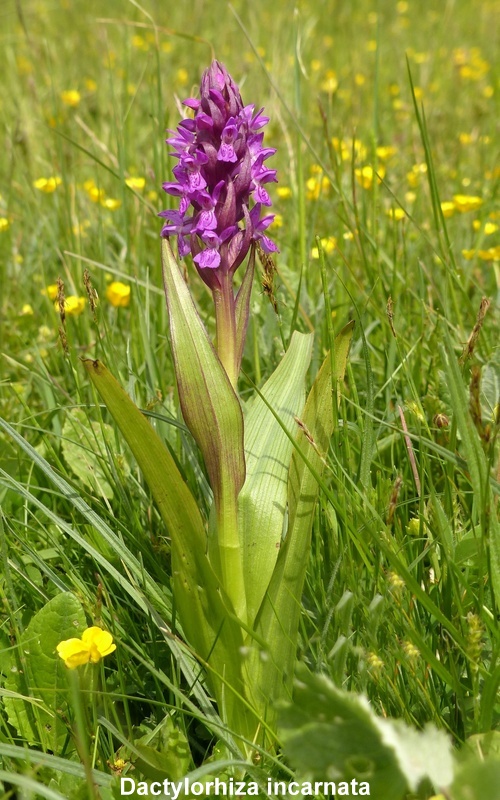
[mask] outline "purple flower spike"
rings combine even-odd
[[[162,230],[162,237],[178,236],[179,258],[190,254],[202,279],[213,290],[221,286],[223,276],[231,276],[245,258],[252,244],[258,241],[267,252],[276,252],[278,248],[264,233],[274,218],[272,214],[261,215],[261,209],[271,206],[271,199],[264,185],[276,181],[276,171],[264,165],[264,161],[275,153],[274,148],[264,148],[262,130],[269,121],[261,108],[256,114],[254,105],[244,106],[237,86],[223,65],[215,60],[201,78],[200,99],[188,98],[183,103],[194,112],[194,118],[182,120],[166,141],[173,149],[171,155],[179,161],[172,171],[175,181],[162,184],[166,193],[179,199],[179,209],[160,212],[167,221]]]

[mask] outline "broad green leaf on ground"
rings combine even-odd
[[[256,647],[252,654],[253,662],[249,672],[254,675],[256,684],[265,687],[266,698],[290,697],[301,608],[301,598],[309,555],[314,511],[319,489],[318,481],[324,469],[324,456],[327,452],[334,425],[332,402],[332,391],[334,386],[343,379],[354,323],[350,322],[335,338],[335,374],[332,382],[332,367],[330,354],[327,355],[308,396],[297,437],[297,449],[293,452],[288,481],[288,529],[285,541],[281,548],[271,582],[257,619],[256,629],[268,644],[267,660],[262,659]]]
[[[310,363],[313,334],[306,335],[294,332],[289,349],[276,369],[255,398],[245,416],[245,452],[247,473],[245,482],[238,499],[238,524],[243,550],[243,566],[249,623],[252,624],[266,592],[277,560],[281,544],[286,509],[288,476],[293,448],[293,443],[276,418],[275,414],[290,433],[295,436],[297,425],[295,418],[301,415],[305,400],[305,377]]]
[[[452,785],[450,795],[451,800],[498,800],[500,789],[500,760],[495,759],[491,760],[481,761],[480,760],[468,762],[459,768]]]
[[[63,640],[79,636],[87,626],[84,612],[78,600],[70,592],[57,595],[35,614],[23,633],[19,643],[18,658],[12,659],[10,672],[5,683],[5,689],[39,700],[44,706],[15,697],[4,697],[4,703],[10,724],[31,744],[40,746],[57,754],[63,747],[68,734],[67,726],[61,721],[60,710],[65,707],[68,692],[66,673],[67,669],[56,651],[57,644]]]
[[[299,671],[295,687],[293,702],[283,706],[281,714],[281,730],[284,752],[300,775],[306,779],[369,782],[371,800],[402,800],[408,790],[415,790],[424,779],[430,781],[436,790],[449,786],[453,778],[452,744],[444,734],[430,726],[420,733],[402,723],[376,717],[366,698],[340,690],[325,676],[313,675],[303,666]]]
[[[114,441],[114,430],[109,424],[94,421],[90,422],[83,409],[73,409],[67,412],[62,432],[62,450],[65,461],[72,472],[81,480],[85,487],[108,499],[112,499],[114,494],[113,489],[108,479],[109,471],[104,468],[102,459],[106,458],[110,442]],[[119,465],[125,478],[130,471],[127,463],[123,458],[119,458]]]
[[[245,621],[246,617],[242,559],[237,527],[237,497],[245,479],[245,462],[243,444],[243,417],[240,404],[224,368],[210,340],[168,241],[162,239],[163,278],[169,314],[170,338],[181,407],[184,419],[202,452],[213,492],[217,519],[216,542],[209,542],[210,557],[239,618]]]

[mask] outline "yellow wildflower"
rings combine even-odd
[[[71,316],[79,316],[83,311],[85,307],[85,298],[72,295],[69,296],[64,299],[64,308],[66,315]],[[54,305],[56,311],[59,311],[59,305],[57,301]]]
[[[406,217],[404,210],[398,207],[396,208],[392,208],[386,211],[387,216],[396,221],[400,221]]]
[[[486,222],[484,227],[484,231],[485,235],[490,235],[496,232],[497,231],[499,226],[497,224],[490,222]]]
[[[407,173],[408,182],[413,189],[418,185],[420,175],[427,173],[427,164],[424,162],[417,164],[413,165],[411,171]]]
[[[62,182],[62,179],[57,176],[53,176],[48,178],[40,178],[34,181],[33,184],[34,188],[45,193],[53,193]]]
[[[463,257],[467,260],[472,260],[476,254],[476,253],[475,249],[463,249],[461,252]]]
[[[283,226],[283,217],[281,214],[277,213],[274,216],[274,218],[269,227],[272,229],[275,228],[279,228]]]
[[[456,210],[462,213],[468,211],[475,210],[482,205],[483,201],[480,197],[476,196],[458,194],[453,196],[453,202]]]
[[[24,304],[22,307],[21,314],[24,316],[32,316],[34,313],[33,307],[29,304]]]
[[[337,239],[331,235],[330,237],[322,237],[320,241],[324,253],[329,254],[333,252],[337,244]],[[316,246],[311,249],[311,257],[314,259],[319,259],[319,250]]]
[[[141,35],[137,34],[132,37],[132,46],[139,50],[146,51],[149,49],[148,43],[146,41]]]
[[[488,260],[499,261],[500,259],[500,245],[484,250],[479,250],[478,253],[479,258],[483,260],[490,261]]]
[[[367,165],[363,167],[355,169],[355,175],[358,182],[364,189],[371,189],[375,179],[379,185],[385,174],[385,169],[381,164],[378,168],[376,173],[372,166]]]
[[[101,198],[101,206],[107,209],[112,211],[116,210],[121,207],[122,203],[121,199],[111,198]]]
[[[396,148],[389,146],[380,146],[376,148],[376,155],[380,160],[385,161],[393,157],[396,153]]]
[[[85,630],[82,635],[81,639],[73,638],[60,642],[56,648],[59,656],[64,660],[67,667],[73,669],[88,662],[97,663],[104,657],[112,653],[116,648],[111,633],[105,631],[98,627],[94,626]]]
[[[67,90],[61,92],[61,99],[64,104],[70,107],[74,108],[78,106],[81,100],[81,96],[79,90]]]
[[[86,78],[85,81],[85,86],[88,92],[95,92],[97,89],[97,84],[95,80],[91,78]]]
[[[55,300],[58,295],[58,288],[57,284],[52,284],[47,286],[41,290],[41,294],[48,297],[51,300]]]
[[[138,191],[144,189],[145,184],[146,182],[144,177],[132,177],[125,179],[126,185],[130,188]]]
[[[115,307],[128,307],[130,303],[131,290],[130,286],[119,281],[114,281],[106,288],[106,298],[111,305]]]
[[[322,90],[331,94],[335,93],[338,87],[338,80],[336,74],[334,70],[326,70],[325,77],[321,84],[321,88]]]
[[[292,197],[292,191],[290,187],[287,186],[277,187],[276,192],[277,196],[281,199],[288,199]]]
[[[444,217],[447,218],[452,217],[455,211],[455,206],[453,202],[449,201],[442,201],[440,205],[441,205],[441,209]]]
[[[177,81],[181,86],[185,86],[188,82],[189,76],[187,70],[184,68],[179,68],[176,75]]]
[[[0,216],[0,232],[6,230],[9,226],[9,222],[8,218],[2,216],[1,218]]]

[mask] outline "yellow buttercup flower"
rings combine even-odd
[[[131,290],[130,286],[119,281],[114,281],[106,288],[106,297],[112,306],[117,307],[128,307],[130,303]]]
[[[73,638],[60,642],[56,648],[59,656],[65,661],[65,665],[70,669],[74,669],[79,666],[89,663],[97,663],[104,657],[112,653],[116,648],[111,633],[105,631],[98,627],[94,626],[85,630],[82,635],[81,639]]]
[[[465,195],[461,194],[453,195],[453,203],[456,210],[463,213],[468,211],[475,210],[481,206],[483,202],[482,198],[475,196]]]
[[[401,208],[397,207],[396,208],[392,208],[386,211],[387,216],[395,221],[399,221],[405,218],[406,216],[405,212]]]
[[[101,206],[107,209],[112,211],[116,210],[121,207],[122,201],[118,199],[114,198],[102,198],[101,201]]]
[[[45,193],[53,193],[62,182],[62,179],[57,176],[53,176],[48,178],[40,178],[34,181],[33,184],[34,188]]]
[[[333,236],[321,238],[321,245],[324,253],[329,254],[333,252],[337,244],[337,239]],[[311,257],[314,259],[319,259],[319,250],[317,246],[316,246],[311,249]]]
[[[441,205],[441,209],[444,217],[448,218],[454,215],[455,209],[455,204],[450,201],[442,201],[440,205]]]
[[[395,147],[391,146],[380,146],[376,148],[376,154],[379,159],[383,161],[387,160],[393,157],[397,152]]]
[[[491,260],[494,261],[500,261],[500,244],[499,246],[488,248],[490,249],[483,249],[478,251],[478,255],[480,259],[487,261]]]
[[[8,218],[0,216],[0,231],[8,230],[7,229],[10,225]]]
[[[70,107],[74,108],[78,106],[81,100],[81,96],[79,91],[75,90],[67,90],[62,92],[61,93],[61,99],[64,104]]]
[[[66,315],[71,316],[79,316],[83,311],[85,307],[85,298],[71,295],[66,297],[64,301],[64,308]],[[54,305],[56,311],[59,311],[59,305],[57,301]]]
[[[371,189],[375,179],[379,185],[385,174],[385,168],[380,164],[377,170],[378,176],[372,166],[367,165],[363,167],[355,169],[355,175],[358,182],[364,189]]]
[[[128,187],[135,190],[143,190],[146,182],[144,177],[131,177],[126,179],[125,178],[125,182]]]
[[[45,287],[46,288],[41,290],[41,294],[45,296],[48,296],[50,300],[54,300],[57,298],[58,294],[58,288],[57,284],[52,284]]]

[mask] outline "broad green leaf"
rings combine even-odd
[[[300,671],[295,687],[293,702],[282,706],[281,731],[284,752],[298,771],[300,776],[310,780],[356,781],[369,783],[371,800],[402,800],[408,789],[415,791],[423,780],[429,780],[436,789],[450,785],[453,777],[452,745],[445,734],[430,726],[421,731],[410,728],[401,722],[376,717],[366,698],[340,690],[326,676],[312,675],[304,666]]]
[[[181,535],[188,541],[190,549],[200,548],[205,550],[206,540],[203,521],[197,505],[170,452],[146,419],[113,376],[100,361],[85,360],[83,364],[89,376],[134,455],[154,498],[164,522],[172,539],[178,539]]]
[[[67,727],[61,719],[60,709],[66,707],[67,691],[66,667],[56,651],[57,644],[63,640],[80,636],[87,626],[84,612],[78,600],[70,593],[65,592],[57,595],[34,615],[21,637],[19,644],[18,659],[12,659],[10,672],[5,683],[6,690],[39,699],[43,706],[14,697],[4,697],[4,703],[10,724],[31,744],[40,746],[57,754],[64,746],[68,733]]]
[[[204,664],[208,666],[207,676],[212,689],[230,719],[241,714],[243,731],[252,725],[247,721],[251,716],[237,696],[244,693],[239,654],[243,641],[243,635],[230,603],[206,556],[207,540],[203,522],[198,508],[170,453],[149,423],[104,365],[97,361],[85,361],[84,364],[92,381],[132,451],[157,504],[172,541],[172,572],[174,596],[181,624],[188,641]]]
[[[237,497],[245,479],[245,462],[243,446],[243,417],[239,401],[196,309],[194,302],[167,240],[162,239],[163,278],[169,314],[170,336],[180,402],[184,419],[202,452],[213,492],[217,515],[217,539],[214,548],[210,542],[210,553],[214,552],[214,567],[219,572],[224,586],[238,616],[245,622],[246,615],[241,552],[237,526]]]
[[[305,400],[305,376],[310,363],[313,334],[306,335],[295,332],[287,352],[274,372],[264,385],[259,396],[256,396],[245,417],[245,452],[247,472],[245,482],[238,499],[238,524],[243,550],[243,567],[249,624],[253,622],[267,590],[278,556],[282,538],[287,498],[287,483],[293,444],[272,412],[271,407],[289,431],[294,432],[296,428],[295,418],[302,413]]]
[[[458,770],[455,779],[452,784],[450,796],[451,800],[498,800],[500,783],[500,760],[496,760],[478,761],[469,761]]]
[[[333,383],[330,353],[327,355],[310,391],[301,420],[302,424],[297,436],[297,447],[292,456],[288,484],[288,528],[286,538],[280,552],[268,591],[260,609],[256,627],[258,634],[268,642],[269,651],[267,660],[262,661],[256,647],[253,653],[256,682],[265,688],[267,697],[274,700],[290,695],[296,651],[303,585],[309,556],[313,518],[318,492],[317,476],[321,477],[324,466],[323,457],[327,452],[334,425],[332,409],[332,387],[343,379],[354,323],[350,321],[335,338],[335,372]]]
[[[108,480],[106,472],[103,466],[102,459],[107,456],[107,448],[105,434],[108,443],[114,440],[114,432],[111,426],[104,423],[101,425],[95,421],[90,422],[83,409],[74,409],[67,412],[62,432],[62,450],[65,461],[72,472],[81,480],[84,485],[105,498],[112,499],[114,494],[113,489]],[[129,472],[127,463],[122,458],[120,463],[126,476]]]

